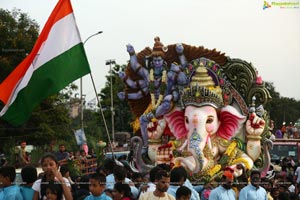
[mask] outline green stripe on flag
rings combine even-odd
[[[33,109],[43,100],[52,95],[58,92],[65,87],[70,83],[79,78],[89,73],[90,73],[90,69],[83,47],[82,42],[67,51],[51,60],[40,67],[34,72],[27,86],[20,91],[16,99],[10,106],[7,111],[2,118],[8,121],[15,126],[20,125],[27,121],[29,118]]]

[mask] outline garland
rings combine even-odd
[[[226,155],[230,156],[233,151],[237,145],[236,141],[235,140],[230,143],[232,144],[230,144],[225,152]]]
[[[244,158],[238,158],[234,160],[233,160],[231,164],[234,165],[232,164],[243,163],[245,165],[246,169],[250,170],[248,169],[250,169],[250,165],[248,161]]]
[[[149,79],[150,81],[149,89],[150,89],[151,100],[152,108],[155,109],[160,105],[163,99],[165,91],[167,86],[166,83],[167,79],[167,75],[166,70],[163,70],[162,75],[160,88],[160,92],[158,100],[156,101],[154,92],[155,88],[154,81],[154,70],[152,69],[150,69]]]

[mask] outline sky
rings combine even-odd
[[[109,66],[105,65],[106,60],[114,59],[118,65],[126,64],[129,58],[126,48],[126,44],[133,44],[137,53],[148,46],[152,48],[154,43],[154,37],[159,36],[162,43],[166,45],[178,43],[183,43],[195,46],[203,46],[209,49],[217,49],[232,58],[239,58],[252,63],[262,77],[264,81],[273,82],[275,89],[282,96],[300,100],[300,8],[291,8],[276,6],[270,1],[267,2],[272,6],[263,10],[264,0],[153,0],[149,1],[138,0],[71,0],[78,27],[83,41],[96,32],[103,31],[103,33],[91,38],[86,42],[85,47],[95,84],[98,91],[105,86],[106,80],[105,76],[109,75]],[[58,0],[0,0],[0,8],[10,10],[17,8],[26,13],[39,24],[41,30]],[[90,76],[86,75],[83,79],[83,93],[88,101],[95,97]],[[300,4],[300,0],[290,0],[292,2]],[[272,1],[278,3],[282,1],[276,0]],[[75,81],[79,86],[79,80]]]

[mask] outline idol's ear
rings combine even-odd
[[[188,131],[185,126],[185,122],[184,111],[180,109],[175,109],[174,111],[165,115],[164,117],[166,120],[171,132],[176,138],[177,139],[183,138],[187,136],[188,132]]]
[[[243,125],[243,124],[246,120],[246,116],[243,115],[238,112],[237,109],[232,106],[228,105],[224,107],[221,110],[219,118],[220,122],[220,126],[218,131],[217,134],[218,136],[223,138],[229,140],[238,132]]]

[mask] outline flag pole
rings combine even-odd
[[[90,75],[92,82],[97,101],[100,108],[100,113],[104,123],[105,128],[108,138],[109,144],[111,148],[112,156],[113,159],[115,159],[114,154],[114,152],[111,140],[108,129],[104,114],[103,112],[102,105],[99,99],[96,88],[93,77],[91,72],[90,71]]]
[[[92,81],[93,86],[97,101],[98,104],[100,108],[100,113],[104,123],[105,129],[108,139],[109,145],[111,146],[111,150],[113,159],[114,159],[114,152],[112,142],[109,133],[107,125],[103,111],[101,102],[100,101],[98,96],[97,91],[93,77],[91,71],[90,73],[90,77]],[[83,97],[82,90],[82,77],[80,80],[80,85],[81,91],[80,89],[81,103],[81,128],[83,131],[83,102],[82,95]],[[90,36],[84,41],[83,45],[85,45],[85,44],[88,40],[94,36],[98,35],[99,34],[103,33],[103,31],[100,31]],[[111,75],[112,77],[112,74]]]
[[[83,102],[84,102],[83,99],[83,79],[81,76],[80,81],[80,98],[81,110],[80,108],[81,112],[80,121],[81,130],[84,131],[83,122],[83,110],[84,112],[83,105],[84,107]],[[102,33],[104,32],[102,31],[98,31],[98,32],[91,35],[83,42],[83,47],[89,39],[93,37]]]

